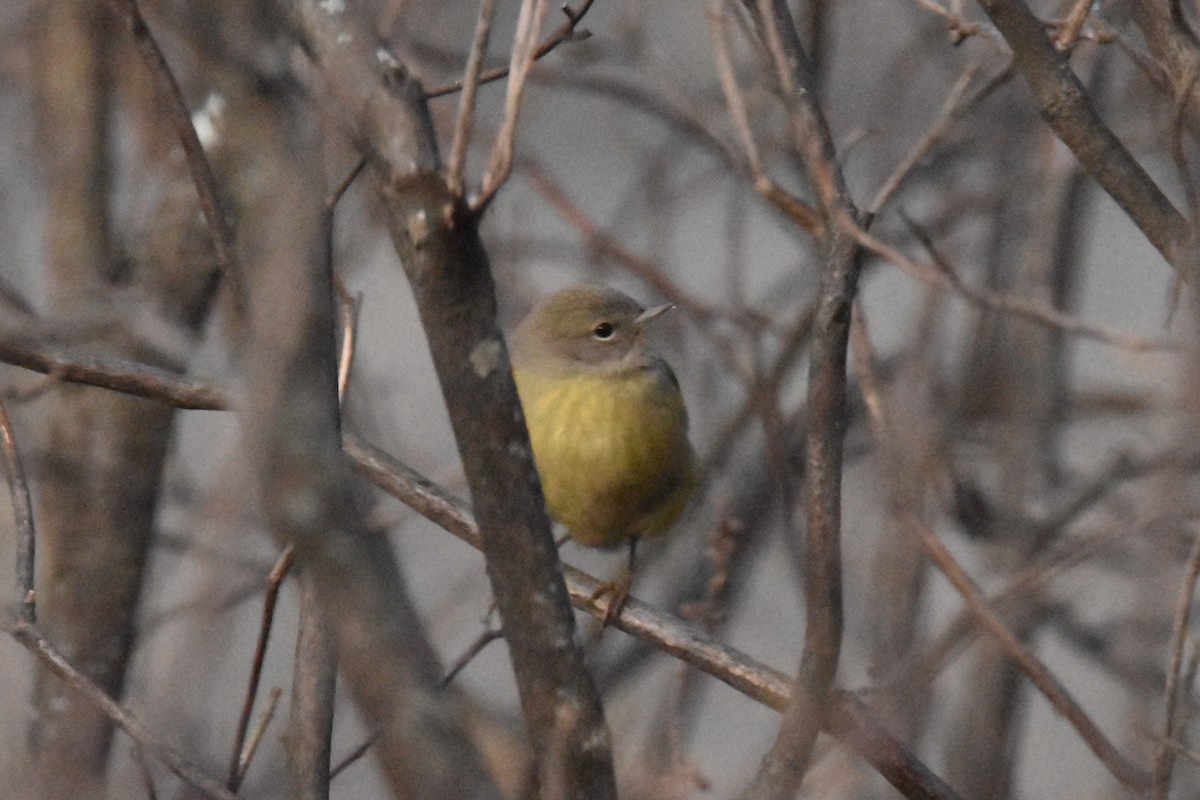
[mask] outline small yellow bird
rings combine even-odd
[[[697,485],[696,459],[688,437],[688,417],[676,375],[665,361],[649,353],[642,333],[646,325],[672,307],[668,305],[645,309],[624,293],[604,287],[583,286],[559,291],[539,303],[520,324],[511,339],[514,375],[526,418],[536,462],[549,510],[579,544],[591,547],[612,547],[630,541],[630,570],[638,538],[664,533],[680,516]]]

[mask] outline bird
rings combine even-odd
[[[646,308],[619,290],[591,285],[562,289],[539,302],[519,324],[511,337],[513,373],[529,432],[535,462],[550,515],[565,527],[571,539],[584,547],[613,548],[629,543],[627,575],[623,585],[605,587],[617,592],[605,615],[606,624],[619,613],[631,585],[637,541],[665,533],[683,512],[698,485],[696,457],[688,435],[688,416],[678,379],[667,362],[649,351],[644,334],[646,327],[674,306],[669,304]]]

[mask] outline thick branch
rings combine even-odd
[[[258,156],[256,181],[246,183],[242,205],[255,211],[243,216],[239,237],[244,263],[256,265],[246,276],[250,333],[243,361],[247,387],[240,407],[247,450],[252,456],[265,516],[279,539],[295,546],[297,571],[313,584],[325,621],[336,640],[341,672],[363,715],[379,733],[380,763],[395,796],[423,800],[457,797],[491,800],[499,795],[465,732],[464,715],[455,695],[438,686],[441,666],[406,592],[403,575],[387,540],[366,527],[341,450],[335,341],[336,317],[323,182],[315,172],[321,154],[306,106],[284,93],[263,104],[245,133]]]
[[[324,3],[300,2],[300,35],[350,130],[382,182],[385,218],[409,279],[430,346],[482,532],[487,567],[514,668],[528,732],[534,752],[545,754],[554,742],[564,757],[565,798],[615,798],[615,782],[607,729],[598,695],[575,639],[574,622],[502,336],[497,326],[495,298],[489,264],[478,235],[477,221],[438,175],[440,163],[423,91],[398,62],[389,64],[385,76],[378,73],[379,55],[366,47],[363,32],[351,29],[344,15],[327,13]],[[561,720],[571,720],[570,730],[564,732]]]
[[[1195,286],[1194,258],[1191,254],[1192,233],[1188,223],[1140,165],[1101,119],[1085,88],[1071,69],[1066,55],[1054,47],[1044,27],[1021,0],[978,0],[1013,51],[1014,64],[1028,82],[1041,115],[1056,134],[1074,153],[1084,168],[1119,205],[1182,278]]]

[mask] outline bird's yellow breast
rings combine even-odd
[[[614,374],[550,376],[531,370],[518,370],[515,374],[544,491],[551,514],[568,528],[575,540],[587,546],[614,546],[635,536],[653,535],[665,531],[682,511],[695,485],[694,457],[687,435],[687,417],[682,397],[665,363]]]

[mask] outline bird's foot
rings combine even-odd
[[[625,573],[616,580],[602,584],[589,597],[589,602],[596,603],[603,598],[607,598],[603,616],[600,621],[600,630],[606,628],[617,619],[630,596],[632,580],[631,574]]]

